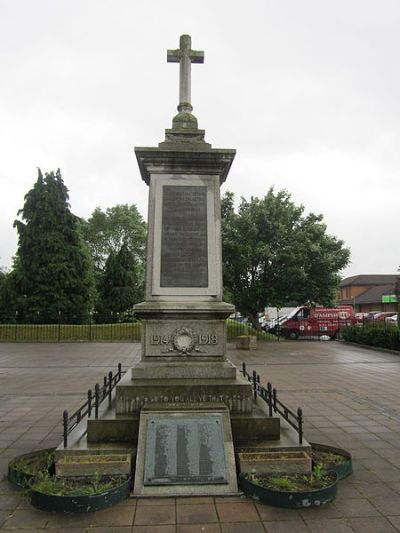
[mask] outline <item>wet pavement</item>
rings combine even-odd
[[[230,345],[230,359],[239,366],[244,359],[249,370],[257,370],[264,385],[269,380],[275,386],[282,401],[293,409],[302,407],[305,419],[305,437],[310,441],[342,447],[353,453],[354,474],[339,483],[339,492],[336,501],[321,508],[294,510],[276,508],[241,497],[230,498],[218,497],[152,499],[130,499],[110,509],[86,515],[65,516],[38,511],[31,507],[26,495],[5,480],[8,462],[14,456],[34,450],[56,446],[61,442],[61,418],[64,408],[72,412],[85,401],[87,389],[102,381],[105,374],[117,368],[118,361],[126,368],[138,359],[140,345],[124,343],[90,344],[0,344],[0,503],[0,530],[76,532],[193,533],[324,532],[343,532],[382,533],[400,531],[400,355],[356,347],[337,342],[288,341],[261,344],[255,352],[237,351]]]

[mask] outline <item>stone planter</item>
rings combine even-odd
[[[237,349],[248,350],[252,350],[257,349],[257,336],[253,335],[244,335],[236,337],[236,347]]]
[[[132,481],[130,476],[124,476],[119,484],[103,492],[97,494],[83,495],[57,495],[44,493],[37,490],[33,487],[31,491],[31,504],[38,509],[51,512],[57,512],[66,514],[87,513],[107,508],[119,503],[129,497],[131,489],[131,485]]]
[[[257,475],[261,475],[275,473],[302,473],[306,474],[311,472],[312,464],[311,457],[306,453],[302,451],[283,451],[279,452],[260,452],[238,453],[240,472],[245,474],[250,472],[255,471]]]
[[[131,458],[129,454],[111,455],[105,454],[103,455],[65,455],[56,461],[56,470],[57,476],[63,477],[67,477],[103,475],[122,475],[131,473]]]
[[[261,486],[248,479],[244,474],[239,474],[239,485],[243,492],[254,499],[276,507],[293,508],[300,508],[319,507],[331,502],[336,498],[337,492],[337,482],[338,480],[336,472],[330,473],[332,481],[330,484],[322,488],[312,489],[298,492],[272,489]]]
[[[313,463],[321,462],[324,468],[329,471],[336,471],[339,480],[344,478],[352,474],[352,457],[350,453],[343,449],[327,445],[315,443],[310,443],[312,448]],[[320,459],[318,459],[318,455],[320,452]],[[325,454],[325,460],[320,460],[324,458]]]

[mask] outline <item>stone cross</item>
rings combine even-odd
[[[167,62],[179,62],[180,64],[179,102],[178,111],[192,111],[191,100],[191,63],[204,63],[204,52],[191,50],[191,37],[188,35],[182,35],[180,38],[180,48],[175,50],[167,50]]]

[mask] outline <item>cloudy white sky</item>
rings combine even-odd
[[[352,263],[343,274],[394,273],[400,263],[399,231],[400,173],[400,2],[396,0],[247,0],[201,0],[0,0],[0,265],[10,266],[18,242],[12,223],[37,175],[37,166],[44,172],[60,168],[68,189],[73,213],[87,218],[97,205],[105,209],[119,203],[136,203],[143,216],[147,218],[147,188],[141,180],[133,150],[134,146],[155,146],[164,138],[164,129],[170,127],[178,101],[178,65],[166,63],[166,49],[177,48],[181,33],[192,35],[192,48],[205,51],[205,64],[192,67],[192,103],[201,128],[206,129],[206,140],[217,148],[236,148],[237,154],[225,187],[244,197],[265,195],[270,186],[291,191],[294,202],[303,204],[307,211],[323,213],[329,232],[343,239],[352,250]]]

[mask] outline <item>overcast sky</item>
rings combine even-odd
[[[192,66],[192,103],[200,128],[206,129],[206,140],[216,148],[236,148],[237,154],[224,189],[245,197],[265,195],[270,187],[289,190],[294,201],[311,211],[323,214],[330,233],[344,240],[352,252],[352,262],[343,275],[395,273],[400,263],[399,226],[400,180],[400,2],[396,0],[247,0],[201,0],[0,0],[0,265],[10,266],[17,244],[16,230],[11,226],[37,176],[37,166],[44,172],[60,168],[69,191],[72,212],[87,218],[98,205],[104,209],[120,203],[135,203],[147,219],[147,186],[141,181],[133,146],[156,146],[164,137],[164,129],[170,127],[178,102],[178,65],[166,63],[166,49],[178,47],[180,34],[191,34],[193,49],[205,51],[205,64]]]

